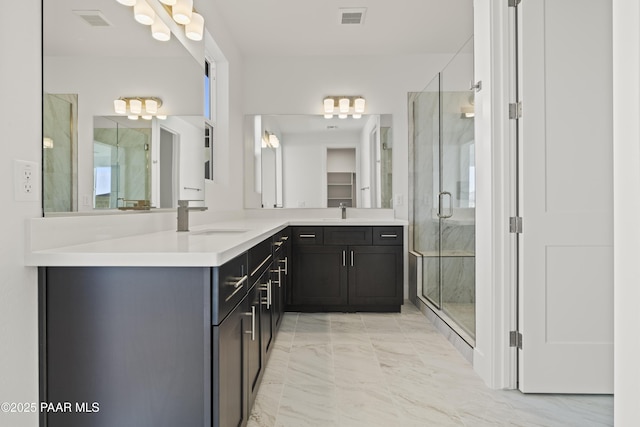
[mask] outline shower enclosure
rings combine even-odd
[[[472,344],[475,337],[475,194],[474,89],[470,88],[473,77],[473,41],[471,38],[445,68],[435,76],[423,91],[410,94],[409,108],[412,125],[413,196],[412,201],[412,251],[417,260],[421,273],[417,277],[417,297],[430,307],[455,330]]]

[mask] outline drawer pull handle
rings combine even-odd
[[[251,335],[251,340],[255,342],[255,326],[256,308],[253,304],[251,307],[251,312],[249,313],[245,313],[245,315],[250,316],[251,316],[251,330],[249,331],[244,332]]]
[[[300,234],[299,237],[302,238],[314,238],[317,236],[314,234]]]
[[[281,241],[278,241],[274,242],[274,246],[275,244],[278,248],[279,247],[284,243]]]
[[[380,237],[383,238],[397,238],[397,234],[381,234]]]
[[[251,274],[251,276],[255,275],[258,271],[260,271],[263,266],[271,259],[272,255],[270,253],[265,259]]]
[[[228,296],[225,300],[225,302],[227,302],[232,299],[235,295],[243,289],[242,287],[239,287],[235,289],[233,293]]]
[[[281,239],[283,241],[287,241],[289,238],[289,236],[282,236]]]
[[[229,286],[233,286],[235,288],[239,288],[248,278],[247,274],[246,276],[245,274],[244,276],[234,283],[233,284],[229,283]]]
[[[282,263],[284,263],[284,272],[286,276],[288,273],[288,257],[286,257],[282,260],[279,261]]]

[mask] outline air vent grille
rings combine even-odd
[[[345,25],[363,25],[366,11],[366,8],[339,8],[339,14],[340,24]]]
[[[102,13],[98,10],[74,10],[73,12],[78,16],[83,19],[86,23],[94,27],[106,27],[111,26],[111,24]]]

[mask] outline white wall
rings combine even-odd
[[[245,59],[244,90],[245,114],[322,114],[322,100],[329,95],[361,95],[366,98],[366,114],[393,114],[393,169],[395,173],[393,179],[394,194],[401,196],[403,204],[396,206],[396,218],[408,219],[408,164],[407,93],[422,90],[433,77],[450,60],[452,55],[442,54],[438,55],[394,55],[299,57],[251,57]]]
[[[40,202],[14,202],[13,185],[13,160],[17,159],[40,162],[41,132],[41,112],[40,0],[24,0],[13,4],[13,14],[4,13],[0,15],[0,56],[3,64],[0,68],[0,92],[6,102],[0,103],[0,126],[3,130],[0,145],[3,154],[0,160],[0,197],[2,204],[0,211],[0,234],[2,241],[0,248],[0,347],[0,402],[38,402],[37,288],[35,268],[24,268],[23,263],[25,240],[25,219],[40,216]],[[0,425],[16,427],[37,426],[38,414],[9,414],[0,412]],[[35,18],[31,20],[16,19],[16,16]]]
[[[342,132],[328,136],[326,133],[314,134],[283,134],[281,141],[283,156],[283,182],[284,208],[322,208],[327,206],[327,188],[326,184],[327,164],[327,148],[356,148],[357,153],[359,149],[359,135],[355,133]]]
[[[640,124],[638,120],[640,116],[640,6],[636,0],[613,0],[613,45],[614,151],[614,330],[614,392],[615,396],[614,415],[616,427],[637,426],[640,419],[640,371],[638,363],[638,355],[640,351],[640,311],[637,306],[640,300],[640,288],[637,281],[640,276],[640,265],[637,260],[640,253],[640,224],[638,220],[640,209]]]

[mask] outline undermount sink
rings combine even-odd
[[[249,230],[243,229],[205,229],[203,230],[197,230],[191,231],[192,236],[193,235],[205,235],[226,234],[239,234],[247,232]]]

